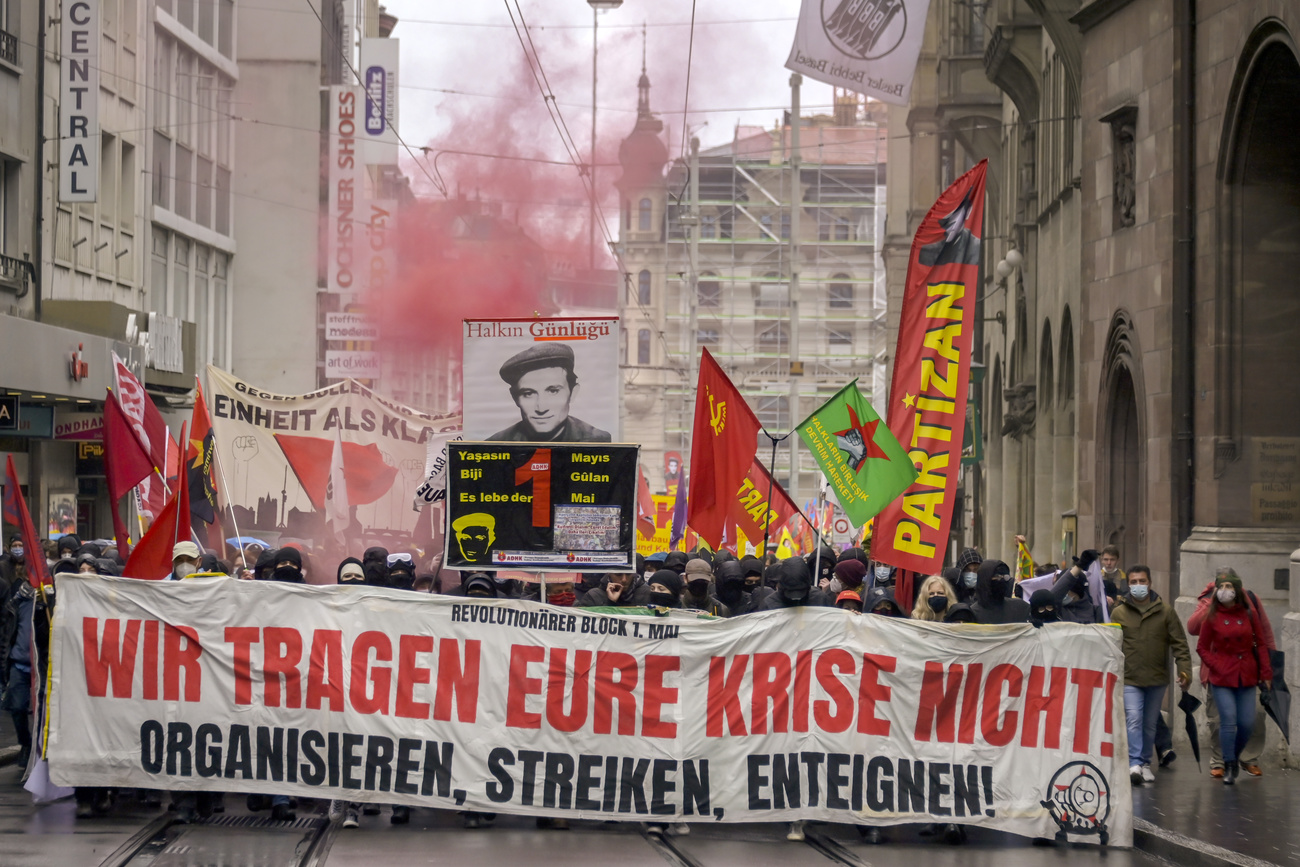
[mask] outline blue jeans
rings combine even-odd
[[[1224,687],[1212,685],[1214,699],[1219,715],[1219,736],[1224,762],[1236,762],[1241,751],[1249,741],[1255,721],[1256,705],[1256,687]]]
[[[1167,685],[1161,684],[1156,686],[1142,687],[1125,685],[1124,690],[1124,702],[1129,749],[1129,757],[1130,765],[1142,765],[1151,764],[1157,724],[1160,714],[1160,707]]]

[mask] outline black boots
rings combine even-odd
[[[1225,785],[1234,785],[1240,773],[1240,765],[1239,761],[1225,761],[1224,774],[1223,781]]]

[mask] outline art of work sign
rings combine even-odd
[[[259,793],[596,820],[740,822],[810,820],[867,825],[952,822],[1038,837],[1132,845],[1132,811],[1122,695],[1121,631],[1096,624],[957,626],[852,614],[833,608],[799,608],[721,620],[690,615],[612,614],[519,601],[473,600],[381,588],[320,587],[202,577],[176,583],[62,574],[52,636],[49,771],[54,784]]]
[[[447,445],[447,475],[448,531],[443,566],[455,569],[531,569],[541,571],[627,571],[633,567],[636,480],[639,451],[638,446],[492,443],[450,441]]]

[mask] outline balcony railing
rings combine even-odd
[[[27,261],[0,254],[0,287],[16,291],[21,294],[25,293],[27,276],[30,272],[31,266]]]
[[[4,30],[0,30],[0,59],[14,66],[18,66],[18,38],[14,35]]]

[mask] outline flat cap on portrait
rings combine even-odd
[[[530,371],[544,368],[559,367],[572,374],[574,363],[574,353],[570,347],[561,343],[546,343],[530,347],[508,359],[501,367],[499,372],[501,377],[507,384],[514,386],[520,377]]]

